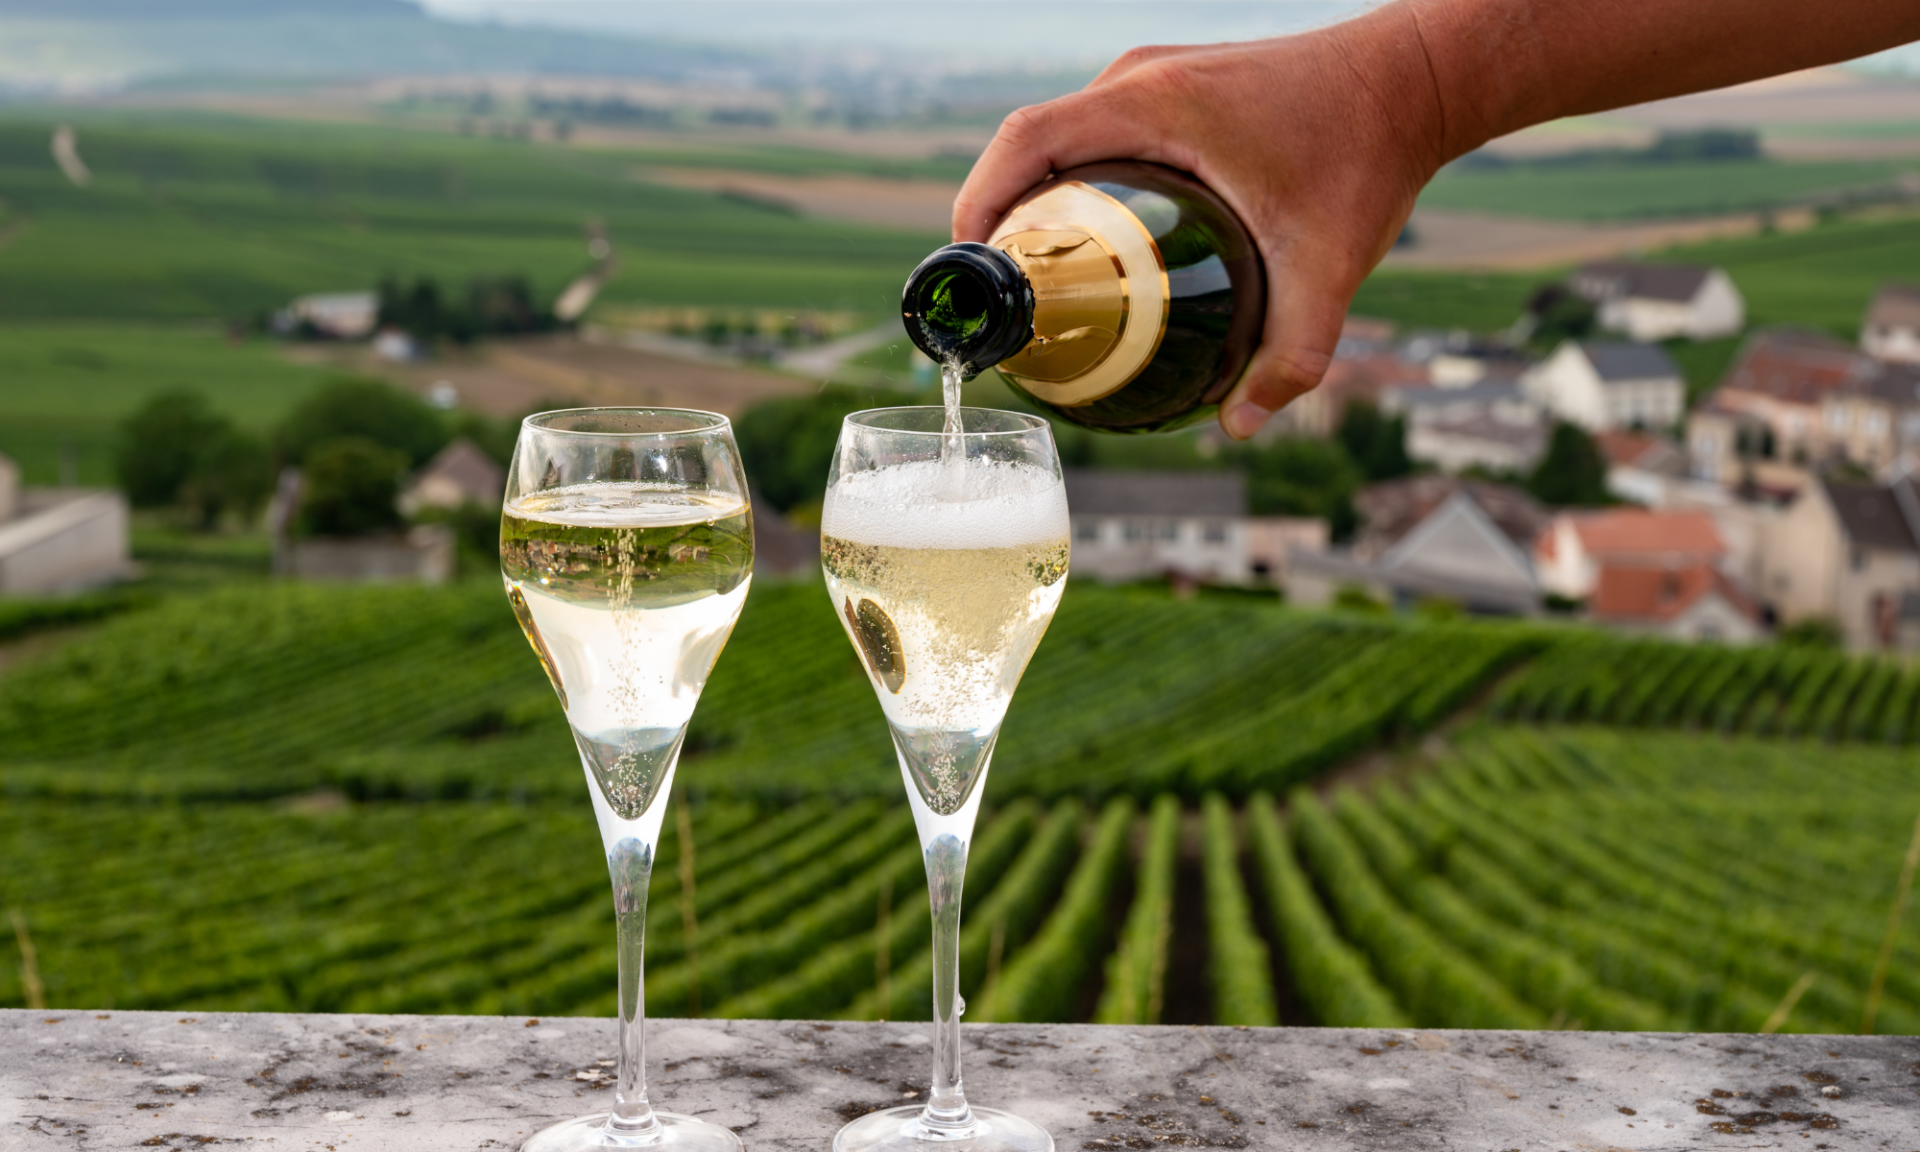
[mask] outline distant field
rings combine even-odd
[[[1794,324],[1828,329],[1847,339],[1854,338],[1873,289],[1887,280],[1920,280],[1920,214],[1903,218],[1836,222],[1798,233],[1720,241],[1661,253],[1659,258],[1716,264],[1726,267],[1747,298],[1749,322],[1755,324]]]
[[[8,317],[234,318],[269,309],[302,292],[370,288],[382,273],[435,275],[456,292],[475,274],[525,273],[542,293],[553,293],[587,266],[583,229],[589,220],[604,220],[623,263],[607,297],[640,301],[872,310],[887,308],[903,274],[939,238],[820,222],[706,192],[645,185],[631,177],[639,157],[538,144],[359,127],[183,115],[102,115],[79,118],[79,150],[95,176],[90,187],[77,189],[53,166],[47,143],[56,114],[20,112],[0,119],[0,195],[7,238],[0,246],[0,313]],[[774,151],[764,161],[777,167],[801,161]]]
[[[1881,183],[1898,173],[1920,167],[1920,162],[1850,161],[1795,163],[1760,160],[1701,163],[1631,163],[1554,166],[1524,165],[1495,170],[1450,170],[1442,173],[1420,196],[1423,207],[1577,220],[1625,220],[1639,218],[1697,216],[1757,210],[1786,205],[1821,194]]]
[[[156,391],[183,386],[201,391],[221,410],[246,426],[264,430],[326,373],[322,370],[289,362],[275,343],[258,339],[235,345],[211,328],[87,322],[0,324],[0,450],[20,462],[27,484],[53,484],[58,478],[61,447],[70,444],[82,484],[113,483],[111,455],[119,421]]]

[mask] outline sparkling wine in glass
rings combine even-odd
[[[926,1152],[935,1145],[958,1142],[969,1152],[1051,1152],[1053,1141],[1043,1128],[1006,1112],[969,1105],[962,1089],[959,1055],[958,947],[965,866],[989,761],[1012,695],[1063,594],[1070,552],[1066,494],[1049,426],[1039,418],[986,409],[960,408],[958,431],[948,428],[941,407],[869,410],[845,418],[831,469],[822,520],[823,568],[832,603],[866,667],[892,734],[922,845],[932,910],[934,1047],[932,1088],[926,1104],[874,1112],[845,1126],[834,1139],[835,1152]]]
[[[654,1110],[646,1092],[643,963],[647,891],[679,750],[698,697],[747,597],[752,567],[752,528],[745,479],[726,417],[688,410],[607,408],[548,412],[523,422],[508,475],[500,542],[503,576],[513,611],[559,696],[584,767],[612,880],[618,940],[618,1070],[612,1111],[563,1122],[534,1134],[523,1147],[529,1152],[652,1147],[730,1152],[743,1146],[735,1132],[703,1120]]]

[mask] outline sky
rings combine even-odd
[[[1380,0],[419,0],[431,12],[460,20],[484,20],[747,46],[844,51],[862,49],[946,53],[971,66],[1002,64],[1019,67],[1096,67],[1138,44],[1215,42],[1284,34],[1330,23],[1373,7]],[[1920,45],[1910,45],[1860,62],[1867,69],[1920,75]]]
[[[438,15],[465,20],[485,20],[754,47],[809,49],[834,52],[906,50],[916,54],[946,55],[973,66],[1096,68],[1132,46],[1155,43],[1199,43],[1258,38],[1319,26],[1367,9],[1368,0],[676,0],[424,0],[424,7]]]

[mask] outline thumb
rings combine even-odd
[[[1261,345],[1248,369],[1220,407],[1222,430],[1235,439],[1247,439],[1256,433],[1277,410],[1316,387],[1326,373],[1338,344],[1349,301],[1364,273],[1354,274],[1338,260],[1318,259],[1308,253],[1296,253],[1268,262],[1268,304]]]

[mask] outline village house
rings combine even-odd
[[[1529,550],[1548,520],[1546,512],[1526,494],[1506,485],[1464,480],[1442,474],[1426,474],[1369,486],[1354,500],[1365,526],[1352,547],[1291,556],[1287,589],[1291,602],[1309,606],[1329,605],[1343,588],[1355,588],[1378,600],[1403,607],[1425,600],[1443,600],[1478,614],[1532,615],[1540,609],[1540,588]]]
[[[1490,413],[1454,419],[1426,419],[1409,422],[1405,448],[1411,459],[1457,473],[1475,467],[1497,473],[1520,473],[1532,470],[1545,453],[1549,429],[1537,413],[1520,420],[1506,419]]]
[[[1573,600],[1584,600],[1593,594],[1603,569],[1609,566],[1674,570],[1719,564],[1729,551],[1710,514],[1702,511],[1657,511],[1635,508],[1559,512],[1534,544],[1534,559],[1543,590]]]
[[[1587,608],[1587,617],[1596,623],[1619,630],[1651,633],[1678,640],[1746,644],[1765,639],[1766,633],[1760,613],[1748,596],[1717,568],[1705,563],[1678,568],[1608,565],[1601,568]]]
[[[1273,424],[1275,432],[1290,432],[1321,439],[1330,438],[1338,427],[1349,405],[1359,401],[1381,404],[1385,392],[1398,389],[1431,390],[1426,367],[1405,360],[1391,349],[1367,345],[1336,355],[1321,383],[1280,410]]]
[[[1887,484],[1850,484],[1822,480],[1809,484],[1772,524],[1764,540],[1760,593],[1783,623],[1818,617],[1835,620],[1853,649],[1890,648],[1913,631],[1902,627],[1903,606],[1920,587],[1920,486],[1911,474],[1903,474]]]
[[[1568,278],[1568,288],[1594,306],[1599,327],[1644,343],[1679,337],[1701,340],[1737,334],[1745,325],[1744,300],[1729,276],[1721,269],[1702,266],[1610,262],[1585,265]]]
[[[22,488],[17,463],[0,454],[0,594],[44,595],[80,590],[110,583],[129,573],[129,513],[125,497],[117,491],[74,488]]]
[[[1920,363],[1920,285],[1890,285],[1881,286],[1871,300],[1862,324],[1859,341],[1861,349],[1869,355],[1882,360]]]
[[[304,329],[325,337],[350,340],[363,339],[373,334],[379,315],[379,298],[374,292],[340,292],[305,295],[294,299],[287,308],[275,317],[277,327],[287,331]]]
[[[1666,437],[1649,433],[1609,430],[1595,434],[1594,441],[1607,463],[1606,484],[1608,491],[1623,499],[1656,508],[1676,502],[1676,487],[1687,485],[1687,456],[1682,449]]]
[[[1920,363],[1881,362],[1862,358],[1854,378],[1846,386],[1829,391],[1823,398],[1821,423],[1822,457],[1846,461],[1877,473],[1902,456],[1920,452]]]
[[[505,471],[495,460],[465,437],[454,439],[416,473],[398,499],[398,506],[403,515],[411,517],[428,508],[455,510],[471,504],[491,509],[500,505],[505,485]]]
[[[1169,577],[1185,581],[1237,585],[1282,578],[1289,553],[1325,546],[1325,521],[1249,517],[1245,477],[1239,472],[1131,471],[1068,469],[1064,473],[1070,512],[1073,575],[1112,582]]]
[[[1528,396],[1517,379],[1492,379],[1469,385],[1441,388],[1424,385],[1388,387],[1381,392],[1379,402],[1382,413],[1404,417],[1409,428],[1428,422],[1452,422],[1488,418],[1516,424],[1537,422],[1541,414],[1541,406]]]
[[[1654,345],[1567,340],[1545,360],[1527,371],[1523,379],[1526,395],[1556,417],[1592,431],[1620,428],[1664,428],[1678,424],[1685,412],[1686,389],[1683,374],[1662,349]]]
[[[1862,357],[1851,347],[1819,334],[1789,329],[1768,329],[1749,336],[1714,392],[1689,416],[1687,441],[1692,470],[1696,478],[1730,484],[1738,480],[1746,463],[1761,459],[1805,464],[1821,455],[1824,406],[1827,394],[1849,387],[1860,374]]]

